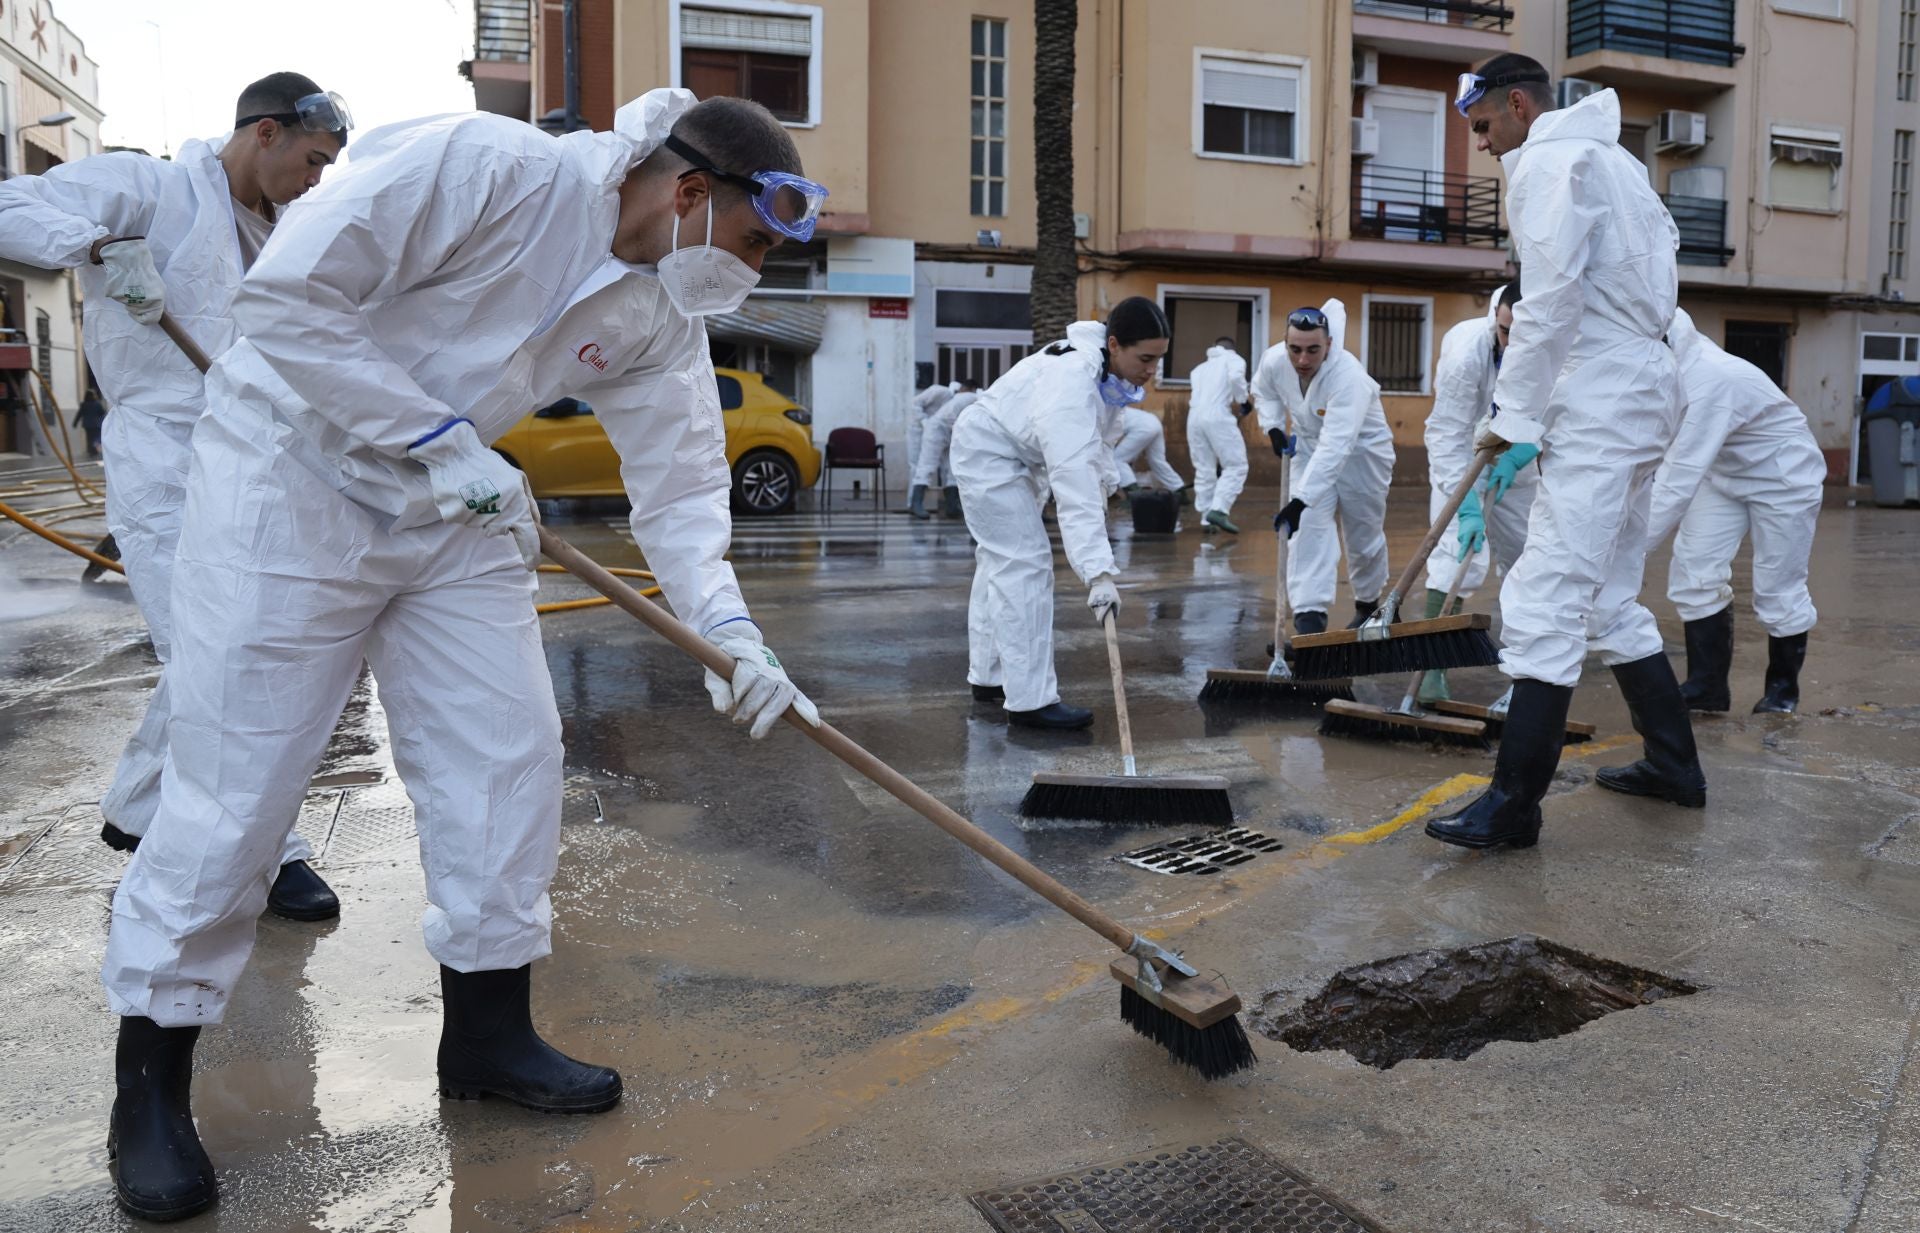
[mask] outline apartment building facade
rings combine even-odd
[[[1405,483],[1424,480],[1422,440],[1439,338],[1455,322],[1485,313],[1489,293],[1511,275],[1500,166],[1475,150],[1449,99],[1456,74],[1504,50],[1525,51],[1572,81],[1567,97],[1609,86],[1621,94],[1627,147],[1644,161],[1683,230],[1683,301],[1710,335],[1774,373],[1808,412],[1837,479],[1854,470],[1855,405],[1863,389],[1897,371],[1920,371],[1920,326],[1904,306],[1915,105],[1913,0],[1216,0],[1178,5],[1146,0],[1080,0],[1073,173],[1083,312],[1094,315],[1129,294],[1156,297],[1174,322],[1173,353],[1147,404],[1166,419],[1176,465],[1182,465],[1187,374],[1217,336],[1232,336],[1251,359],[1276,342],[1288,310],[1338,297],[1348,308],[1347,345],[1381,381]],[[1026,303],[1034,240],[1033,23],[1030,3],[847,0],[577,0],[583,119],[605,127],[616,101],[664,84],[760,98],[790,125],[810,173],[834,190],[816,242],[770,262],[765,289],[735,318],[713,323],[717,360],[760,369],[813,407],[820,430],[858,424],[902,451],[910,391],[927,380],[996,376],[1035,345]],[[525,35],[524,119],[561,106],[560,0],[535,0]],[[1254,449],[1256,482],[1276,477],[1272,458]]]
[[[17,174],[37,174],[66,161],[86,157],[99,149],[98,71],[77,34],[56,18],[50,0],[0,0],[0,178]],[[71,411],[78,403],[87,378],[80,333],[81,306],[77,281],[68,271],[49,272],[0,260],[0,452],[43,453],[48,450],[34,417],[19,404],[35,371],[52,387],[59,405]]]

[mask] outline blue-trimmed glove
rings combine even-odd
[[[470,420],[454,419],[408,448],[409,457],[426,467],[437,512],[446,522],[476,526],[487,535],[510,534],[529,570],[539,559],[537,507],[526,475],[482,442]]]
[[[791,705],[811,726],[820,727],[821,720],[817,710],[791,681],[775,655],[756,637],[742,632],[717,643],[719,649],[734,659],[734,674],[730,682],[708,669],[703,679],[716,712],[731,715],[734,723],[750,725],[748,734],[755,740],[764,738]],[[732,628],[756,632],[751,624],[742,622]]]
[[[1501,454],[1489,470],[1488,496],[1491,504],[1498,504],[1511,486],[1520,471],[1535,461],[1541,452],[1538,446],[1529,444],[1514,444]]]
[[[1486,542],[1486,524],[1479,492],[1475,490],[1470,492],[1456,514],[1458,529],[1458,559],[1464,561],[1473,556]]]

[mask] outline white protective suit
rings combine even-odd
[[[1786,638],[1809,631],[1818,619],[1807,585],[1809,561],[1827,467],[1804,413],[1754,365],[1731,355],[1699,333],[1687,312],[1677,311],[1668,334],[1679,368],[1685,410],[1681,427],[1653,483],[1649,544],[1656,546],[1678,527],[1669,575],[1668,595],[1685,621],[1704,619],[1730,606],[1732,563],[1749,529],[1753,537],[1753,605],[1757,619],[1772,637]]]
[[[1138,407],[1126,407],[1115,417],[1105,434],[1113,456],[1113,484],[1120,488],[1143,483],[1131,464],[1143,457],[1154,481],[1164,490],[1177,493],[1185,485],[1179,474],[1167,461],[1164,428],[1158,416]]]
[[[242,336],[208,377],[209,412],[196,427],[176,591],[175,716],[159,816],[118,889],[103,974],[113,1011],[173,1026],[218,1021],[246,962],[278,848],[365,657],[388,715],[395,761],[415,807],[428,897],[423,929],[433,958],[459,971],[512,969],[547,954],[562,784],[560,726],[532,599],[536,585],[511,537],[440,519],[426,472],[407,447],[457,416],[490,443],[528,411],[570,394],[589,402],[621,456],[634,536],[678,615],[701,632],[737,637],[754,631],[725,553],[731,538],[723,423],[703,325],[672,308],[655,271],[611,256],[621,183],[695,101],[687,91],[657,90],[618,110],[614,131],[553,137],[506,117],[466,113],[386,127],[361,139],[351,163],[290,209],[233,303]]]
[[[1190,372],[1190,404],[1187,421],[1188,448],[1195,471],[1194,488],[1195,508],[1202,517],[1213,510],[1227,515],[1245,486],[1249,470],[1246,446],[1238,418],[1229,407],[1248,398],[1247,361],[1230,348],[1217,345],[1207,348],[1206,359]]]
[[[123,753],[101,808],[106,819],[128,835],[144,836],[158,808],[170,707],[169,665],[174,641],[170,594],[190,455],[189,434],[206,406],[203,376],[157,325],[142,325],[106,294],[104,267],[90,263],[89,249],[107,236],[145,236],[166,286],[166,309],[209,355],[219,356],[235,339],[230,303],[244,273],[233,199],[219,154],[227,138],[187,142],[173,162],[127,151],[100,155],[0,183],[0,258],[38,267],[78,269],[85,299],[84,339],[90,368],[112,409],[101,435],[107,477],[106,514],[133,594],[164,670],[141,723]],[[303,838],[290,832],[282,860],[306,859],[312,851]]]
[[[1041,508],[1050,486],[1067,560],[1082,582],[1118,573],[1107,537],[1104,505],[1112,459],[1101,433],[1112,419],[1097,390],[1107,331],[1103,323],[1082,321],[1068,327],[1067,341],[1028,355],[991,386],[958,420],[951,453],[969,531],[976,542],[976,567],[969,607],[969,682],[980,686],[1003,685],[1007,711],[1031,711],[1060,701],[1053,659],[1053,555]]]
[[[1473,459],[1476,430],[1492,412],[1492,398],[1500,362],[1496,355],[1496,314],[1501,292],[1495,291],[1485,315],[1455,324],[1443,337],[1435,377],[1435,401],[1424,428],[1431,488],[1429,518],[1436,518],[1462,480]],[[1523,468],[1497,504],[1491,501],[1484,472],[1479,489],[1486,526],[1486,542],[1464,563],[1458,557],[1458,520],[1452,520],[1427,562],[1426,587],[1445,593],[1459,578],[1459,595],[1469,597],[1485,582],[1491,554],[1503,572],[1511,569],[1525,544],[1527,526],[1538,485],[1538,464]]]
[[[1502,156],[1510,186],[1507,209],[1524,282],[1494,396],[1493,432],[1507,441],[1539,444],[1541,478],[1524,551],[1502,585],[1503,672],[1557,686],[1575,685],[1590,646],[1609,666],[1641,660],[1664,650],[1655,619],[1637,600],[1649,543],[1647,522],[1653,478],[1679,425],[1680,399],[1674,355],[1662,340],[1676,307],[1678,231],[1649,185],[1645,167],[1619,146],[1619,104],[1610,88],[1536,120],[1526,143]]]
[[[937,408],[922,418],[920,444],[910,484],[934,487],[943,474],[948,484],[952,484],[951,443],[953,427],[961,412],[980,396],[976,391],[959,390],[938,404]]]
[[[1307,505],[1289,551],[1287,584],[1292,611],[1328,612],[1334,600],[1343,534],[1350,586],[1356,602],[1377,602],[1387,586],[1388,564],[1384,520],[1395,455],[1377,384],[1358,357],[1344,349],[1345,308],[1336,298],[1322,306],[1329,319],[1329,354],[1304,393],[1283,342],[1269,348],[1260,361],[1251,387],[1263,433],[1282,427],[1298,442],[1289,464],[1289,496]]]
[[[949,384],[931,384],[916,394],[912,402],[913,414],[909,417],[907,458],[916,466],[921,455],[928,418],[939,411],[947,402],[961,391],[961,382],[955,381]]]

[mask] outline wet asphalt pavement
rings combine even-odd
[[[201,1038],[195,1114],[222,1181],[221,1205],[183,1230],[969,1230],[989,1228],[966,1195],[1026,1178],[1237,1134],[1393,1230],[1810,1230],[1887,1233],[1920,1226],[1920,998],[1914,946],[1920,923],[1920,513],[1828,505],[1814,556],[1815,630],[1798,718],[1753,717],[1766,641],[1742,605],[1732,715],[1696,724],[1712,800],[1696,813],[1598,791],[1591,769],[1638,756],[1616,689],[1594,662],[1573,709],[1601,731],[1564,761],[1539,849],[1474,855],[1427,841],[1420,821],[1480,785],[1489,754],[1319,738],[1312,722],[1203,711],[1194,701],[1208,667],[1261,667],[1271,611],[1273,548],[1258,490],[1243,497],[1241,542],[1181,533],[1136,540],[1117,512],[1112,524],[1125,581],[1122,638],[1141,770],[1226,775],[1240,824],[1284,846],[1213,876],[1153,874],[1114,857],[1197,829],[1022,822],[1016,811],[1034,770],[1109,771],[1117,762],[1103,641],[1063,563],[1055,626],[1064,695],[1099,714],[1090,735],[1012,731],[966,690],[965,607],[972,551],[962,526],[858,509],[739,523],[733,559],[768,640],[831,722],[1087,897],[1227,976],[1246,999],[1260,1066],[1217,1084],[1194,1080],[1120,1024],[1103,944],[789,730],[755,744],[711,713],[698,669],[616,609],[556,613],[544,624],[571,770],[555,908],[555,956],[535,967],[535,1018],[563,1049],[622,1069],[626,1100],[598,1118],[544,1118],[495,1102],[443,1103],[433,1081],[438,975],[417,934],[423,902],[410,811],[391,772],[377,690],[357,693],[301,821],[345,907],[337,923],[261,922],[257,952],[226,1024]],[[119,1229],[104,1161],[113,1029],[96,974],[121,857],[99,844],[96,802],[155,675],[137,615],[117,580],[81,587],[75,559],[0,529],[0,971],[4,977],[0,1230]],[[1261,1034],[1350,964],[1527,934],[1699,986],[1700,993],[1602,1017],[1565,1036],[1374,1070],[1342,1052],[1299,1053]],[[641,565],[616,508],[549,507],[549,523],[607,565]],[[1415,542],[1423,498],[1397,491],[1389,525],[1396,563]],[[1678,658],[1680,625],[1661,595],[1663,552],[1646,591]],[[1484,669],[1455,675],[1456,695],[1489,701],[1504,681]],[[543,600],[586,595],[570,578],[543,577]]]

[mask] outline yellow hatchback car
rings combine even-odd
[[[817,483],[823,459],[810,438],[811,413],[767,384],[760,374],[725,368],[715,370],[726,435],[726,457],[732,472],[732,505],[739,514],[767,515],[791,512],[799,492]],[[624,497],[617,454],[589,406],[576,400],[564,400],[521,419],[493,447],[528,475],[536,498]]]

